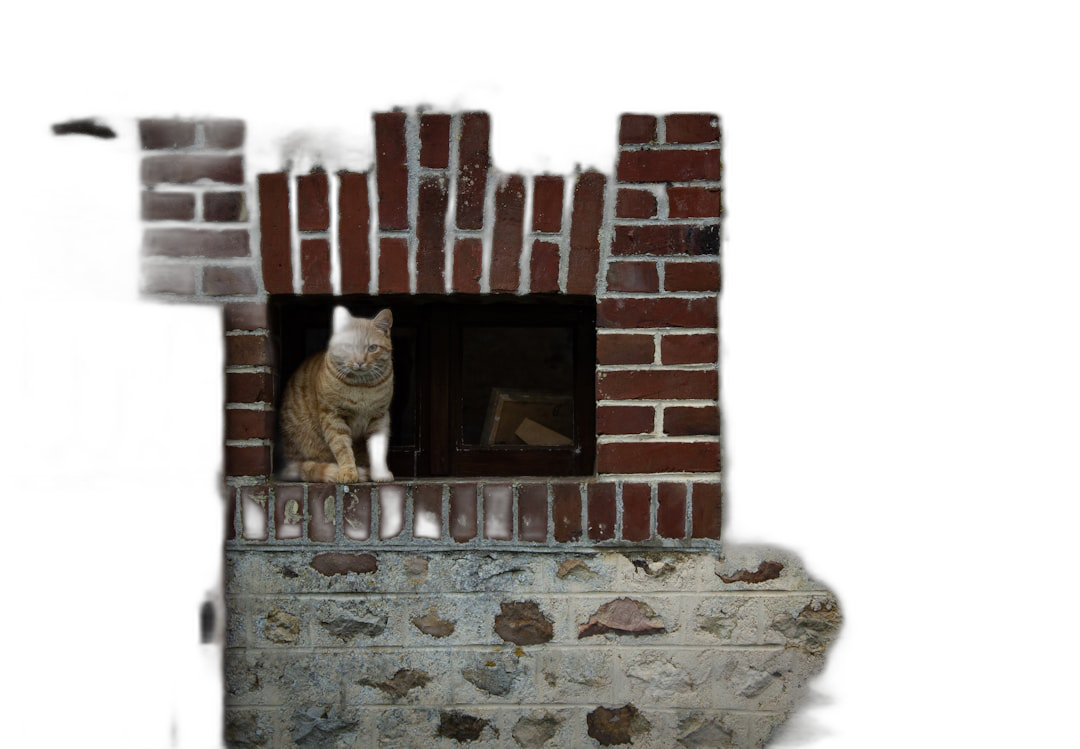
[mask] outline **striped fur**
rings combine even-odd
[[[391,481],[393,477],[386,464],[390,425],[389,408],[393,392],[392,346],[390,335],[392,316],[390,310],[383,310],[372,319],[354,318],[340,305],[334,312],[333,331],[327,350],[307,358],[289,380],[282,399],[280,428],[287,465],[281,477],[316,482],[351,483],[369,479],[375,481]],[[362,459],[366,451],[368,471],[357,459],[358,451]]]

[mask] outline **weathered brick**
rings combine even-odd
[[[630,443],[604,443],[597,446],[597,472],[603,474],[623,473],[638,474],[678,472],[714,472],[719,470],[719,445],[715,442],[634,442]]]
[[[297,207],[298,211],[297,222],[299,231],[326,231],[329,227],[330,214],[329,207],[329,184],[328,175],[324,172],[303,175],[297,176]]]
[[[226,439],[231,440],[260,439],[270,439],[273,434],[274,417],[271,411],[243,409],[226,409]]]
[[[203,121],[205,147],[216,149],[232,149],[239,148],[243,145],[245,136],[245,124],[243,120],[235,119],[215,119]]]
[[[717,483],[694,483],[692,489],[692,526],[691,537],[696,538],[706,538],[719,539],[721,535],[722,501],[722,492],[721,485]]]
[[[449,148],[451,124],[451,116],[447,114],[421,114],[420,119],[420,140],[421,144],[420,157],[420,165],[427,168],[443,169],[448,167],[449,161]]]
[[[613,538],[615,534],[616,514],[616,495],[614,483],[590,483],[587,492],[587,505],[588,537],[593,540],[605,540]]]
[[[702,113],[678,113],[665,116],[666,142],[687,144],[715,142],[719,140],[719,119],[716,114]]]
[[[458,483],[451,485],[450,502],[450,535],[456,542],[466,542],[476,537],[477,531],[477,488],[475,483]]]
[[[719,181],[721,174],[720,149],[688,150],[650,150],[624,151],[620,152],[617,170],[617,181],[622,182],[679,182],[701,180]]]
[[[246,229],[208,230],[190,228],[153,228],[145,230],[143,247],[145,255],[168,257],[203,257],[216,259],[246,257],[250,255],[249,234]]]
[[[211,266],[204,268],[202,282],[203,293],[212,296],[223,296],[252,295],[258,293],[257,285],[252,268],[247,266],[227,267]]]
[[[443,294],[445,290],[444,276],[445,262],[444,248],[445,230],[445,220],[448,203],[448,191],[446,178],[441,176],[431,176],[420,179],[418,193],[417,247],[417,293]]]
[[[268,517],[269,490],[267,486],[246,486],[239,489],[239,498],[242,520],[243,537],[247,540],[266,540],[268,536]]]
[[[554,537],[557,542],[567,542],[579,539],[582,535],[581,518],[582,506],[580,489],[577,483],[557,482],[552,485],[553,499]]]
[[[267,329],[269,325],[267,304],[243,302],[241,303],[229,303],[224,306],[224,329],[228,331],[235,330],[248,330]]]
[[[195,195],[188,193],[175,193],[152,191],[143,191],[142,196],[142,205],[141,216],[143,221],[172,220],[190,220],[194,219]]]
[[[600,244],[599,235],[603,214],[606,178],[602,173],[589,171],[579,175],[574,192],[570,234],[569,268],[567,286],[567,293],[589,295],[595,293],[599,264]]]
[[[195,136],[195,122],[170,119],[148,119],[139,121],[139,129],[141,145],[144,150],[171,149],[189,147],[194,144]]]
[[[271,402],[273,398],[273,378],[271,374],[263,372],[255,373],[241,373],[231,372],[226,374],[226,403],[248,403]]]
[[[717,299],[713,297],[706,297],[690,299],[667,297],[650,298],[610,298],[600,300],[598,305],[597,326],[604,328],[626,328],[683,327],[706,328],[716,327],[718,319]]]
[[[718,361],[718,336],[714,334],[688,334],[686,335],[664,335],[661,341],[661,362],[666,365],[713,363]]]
[[[546,483],[526,483],[519,486],[518,501],[518,538],[522,541],[543,542],[547,541],[547,524],[548,492]]]
[[[243,158],[239,155],[226,156],[187,154],[172,154],[166,155],[144,157],[141,167],[142,184],[189,184],[204,180],[221,183],[243,185]]]
[[[482,270],[482,241],[478,238],[463,238],[456,240],[454,248],[453,271],[453,290],[459,293],[479,293]]]
[[[490,276],[490,287],[492,292],[517,292],[519,284],[519,271],[523,224],[524,198],[524,179],[519,175],[508,175],[499,180],[495,195],[495,222],[493,231]]]
[[[602,365],[625,364],[645,364],[653,362],[655,353],[654,339],[651,335],[635,334],[607,334],[597,336],[597,364]]]
[[[596,426],[597,434],[604,435],[631,434],[651,433],[654,428],[655,409],[650,406],[596,406]]]
[[[616,214],[618,218],[650,218],[657,216],[658,208],[656,196],[647,190],[619,189],[617,193]]]
[[[370,280],[369,215],[369,199],[367,175],[363,173],[341,172],[338,200],[339,216],[338,233],[340,260],[341,288],[342,294],[368,293]]]
[[[311,541],[328,543],[335,541],[336,529],[335,505],[336,499],[336,486],[331,484],[309,484],[308,489],[308,536]]]
[[[306,294],[332,294],[332,286],[330,278],[330,248],[328,240],[319,238],[302,239],[300,243],[301,259],[301,284],[302,292]]]
[[[236,528],[235,523],[237,512],[237,494],[238,492],[236,487],[227,487],[227,504],[224,522],[225,536],[226,540],[234,540],[236,537]]]
[[[500,540],[512,540],[514,530],[512,520],[512,489],[509,484],[499,483],[485,483],[483,487],[483,509],[484,513],[483,530],[483,537],[487,539]]]
[[[413,494],[414,525],[413,532],[414,536],[440,538],[442,531],[442,484],[419,484],[414,487]],[[437,527],[435,536],[418,536],[417,531],[422,529],[417,524],[422,517],[433,518]]]
[[[669,217],[674,218],[719,217],[722,213],[721,198],[721,190],[717,188],[689,187],[683,187],[669,186],[667,191],[669,202]]]
[[[268,294],[293,293],[290,216],[288,175],[283,173],[258,175],[259,209],[263,282]]]
[[[225,451],[225,457],[226,475],[235,477],[246,476],[265,476],[271,474],[271,455],[269,446],[226,446]]]
[[[612,262],[608,264],[607,283],[607,290],[611,292],[659,292],[659,278],[656,264],[651,262]]]
[[[658,485],[657,534],[665,538],[686,538],[686,485],[664,482]]]
[[[719,225],[702,226],[686,224],[678,225],[662,225],[631,226],[625,225],[616,226],[612,246],[612,255],[718,255],[720,246]]]
[[[371,535],[371,494],[369,488],[363,485],[351,485],[346,487],[346,491],[343,495],[342,503],[343,529],[346,538],[360,541],[367,540]]]
[[[459,143],[458,174],[457,179],[456,224],[459,229],[468,230],[482,229],[484,217],[484,198],[489,164],[489,144],[490,122],[488,115],[483,112],[466,112],[461,115],[461,129]]]
[[[629,541],[644,541],[650,537],[651,485],[640,483],[624,483],[622,487],[623,518],[622,539]]]
[[[716,399],[718,395],[718,373],[714,370],[618,370],[597,373],[597,398],[603,400],[669,399]]]
[[[560,249],[558,245],[550,242],[534,240],[530,262],[531,268],[530,291],[534,293],[557,293],[559,289],[559,273]]]
[[[703,407],[669,407],[664,410],[664,433],[673,436],[719,435],[719,409],[715,406],[705,406]]]
[[[532,229],[536,232],[557,232],[561,231],[564,196],[564,178],[560,176],[541,175],[534,178],[533,201],[533,218]]]
[[[274,489],[275,533],[276,539],[293,539],[300,538],[302,534],[302,519],[305,513],[304,488],[303,484],[292,484],[278,483]]]
[[[375,146],[376,150],[376,175],[378,199],[378,218],[380,229],[409,229],[407,191],[408,178],[405,136],[406,116],[403,112],[374,113]]]
[[[409,293],[410,285],[408,261],[408,244],[406,239],[398,237],[385,237],[380,239],[379,276],[379,293]]]
[[[244,192],[237,191],[229,191],[227,192],[208,192],[203,195],[203,220],[211,222],[242,222],[248,219]]]
[[[657,118],[652,115],[632,114],[623,114],[620,118],[619,144],[642,144],[656,141]]]
[[[192,265],[155,265],[144,264],[141,269],[141,276],[140,291],[144,294],[164,294],[195,295],[197,286],[197,267]]]
[[[270,338],[266,335],[256,334],[254,335],[234,335],[225,337],[226,347],[226,366],[263,366],[271,364]]]
[[[720,266],[718,262],[707,261],[703,262],[668,262],[665,267],[665,291],[695,291],[716,292],[720,291]]]

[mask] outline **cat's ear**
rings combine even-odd
[[[338,333],[346,329],[352,325],[354,319],[346,307],[339,305],[334,308],[333,315],[333,333]]]
[[[384,309],[379,312],[373,320],[373,325],[385,335],[389,335],[393,320],[391,311],[388,309]]]

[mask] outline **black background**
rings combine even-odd
[[[891,120],[902,111],[867,106],[861,86],[806,70],[765,74],[735,87],[726,72],[699,58],[691,73],[670,70],[656,76],[592,70],[567,62],[523,79],[429,80],[388,72],[362,80],[227,81],[168,76],[130,86],[67,77],[33,102],[20,145],[28,237],[10,250],[25,294],[15,303],[25,365],[17,374],[48,403],[43,417],[24,421],[42,486],[28,518],[42,575],[28,586],[41,601],[25,623],[55,653],[29,670],[26,688],[46,694],[34,707],[57,720],[78,720],[94,733],[142,746],[146,731],[161,737],[156,746],[213,746],[215,700],[195,636],[195,606],[220,554],[214,512],[187,513],[193,495],[213,496],[219,433],[215,421],[220,363],[214,316],[190,307],[172,308],[136,303],[138,224],[136,118],[223,115],[248,119],[254,169],[272,165],[268,141],[303,128],[352,134],[361,155],[369,150],[369,112],[392,106],[475,107],[491,112],[495,163],[502,169],[569,171],[575,164],[611,169],[619,112],[716,111],[723,117],[726,209],[721,322],[729,542],[767,542],[795,549],[814,575],[836,590],[848,620],[822,685],[838,702],[815,721],[835,738],[813,746],[853,746],[908,716],[929,698],[905,687],[915,668],[902,654],[916,637],[894,595],[901,536],[919,539],[904,478],[918,449],[901,438],[910,417],[898,386],[907,356],[894,335],[903,275],[893,239],[905,215],[893,185],[897,159]],[[49,123],[95,113],[119,130],[117,141],[53,137]],[[58,679],[80,685],[56,694]]]

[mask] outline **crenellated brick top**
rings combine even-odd
[[[585,506],[585,523],[608,507],[634,506],[634,519],[651,506],[649,531],[630,525],[642,540],[668,537],[658,514],[691,505],[670,498],[668,486],[717,486],[721,457],[718,398],[721,182],[719,119],[714,114],[624,115],[620,119],[618,159],[610,176],[593,170],[566,175],[506,174],[492,166],[489,147],[491,120],[485,112],[441,113],[395,111],[373,115],[375,163],[366,171],[261,174],[247,183],[242,164],[243,122],[143,120],[144,292],[173,300],[218,302],[226,304],[226,474],[231,487],[273,487],[274,396],[280,374],[274,365],[275,335],[267,313],[270,296],[493,295],[565,294],[596,299],[596,476],[576,478],[595,507]],[[689,493],[716,506],[707,512],[710,538],[718,536],[719,491]],[[675,536],[691,535],[690,516]]]

